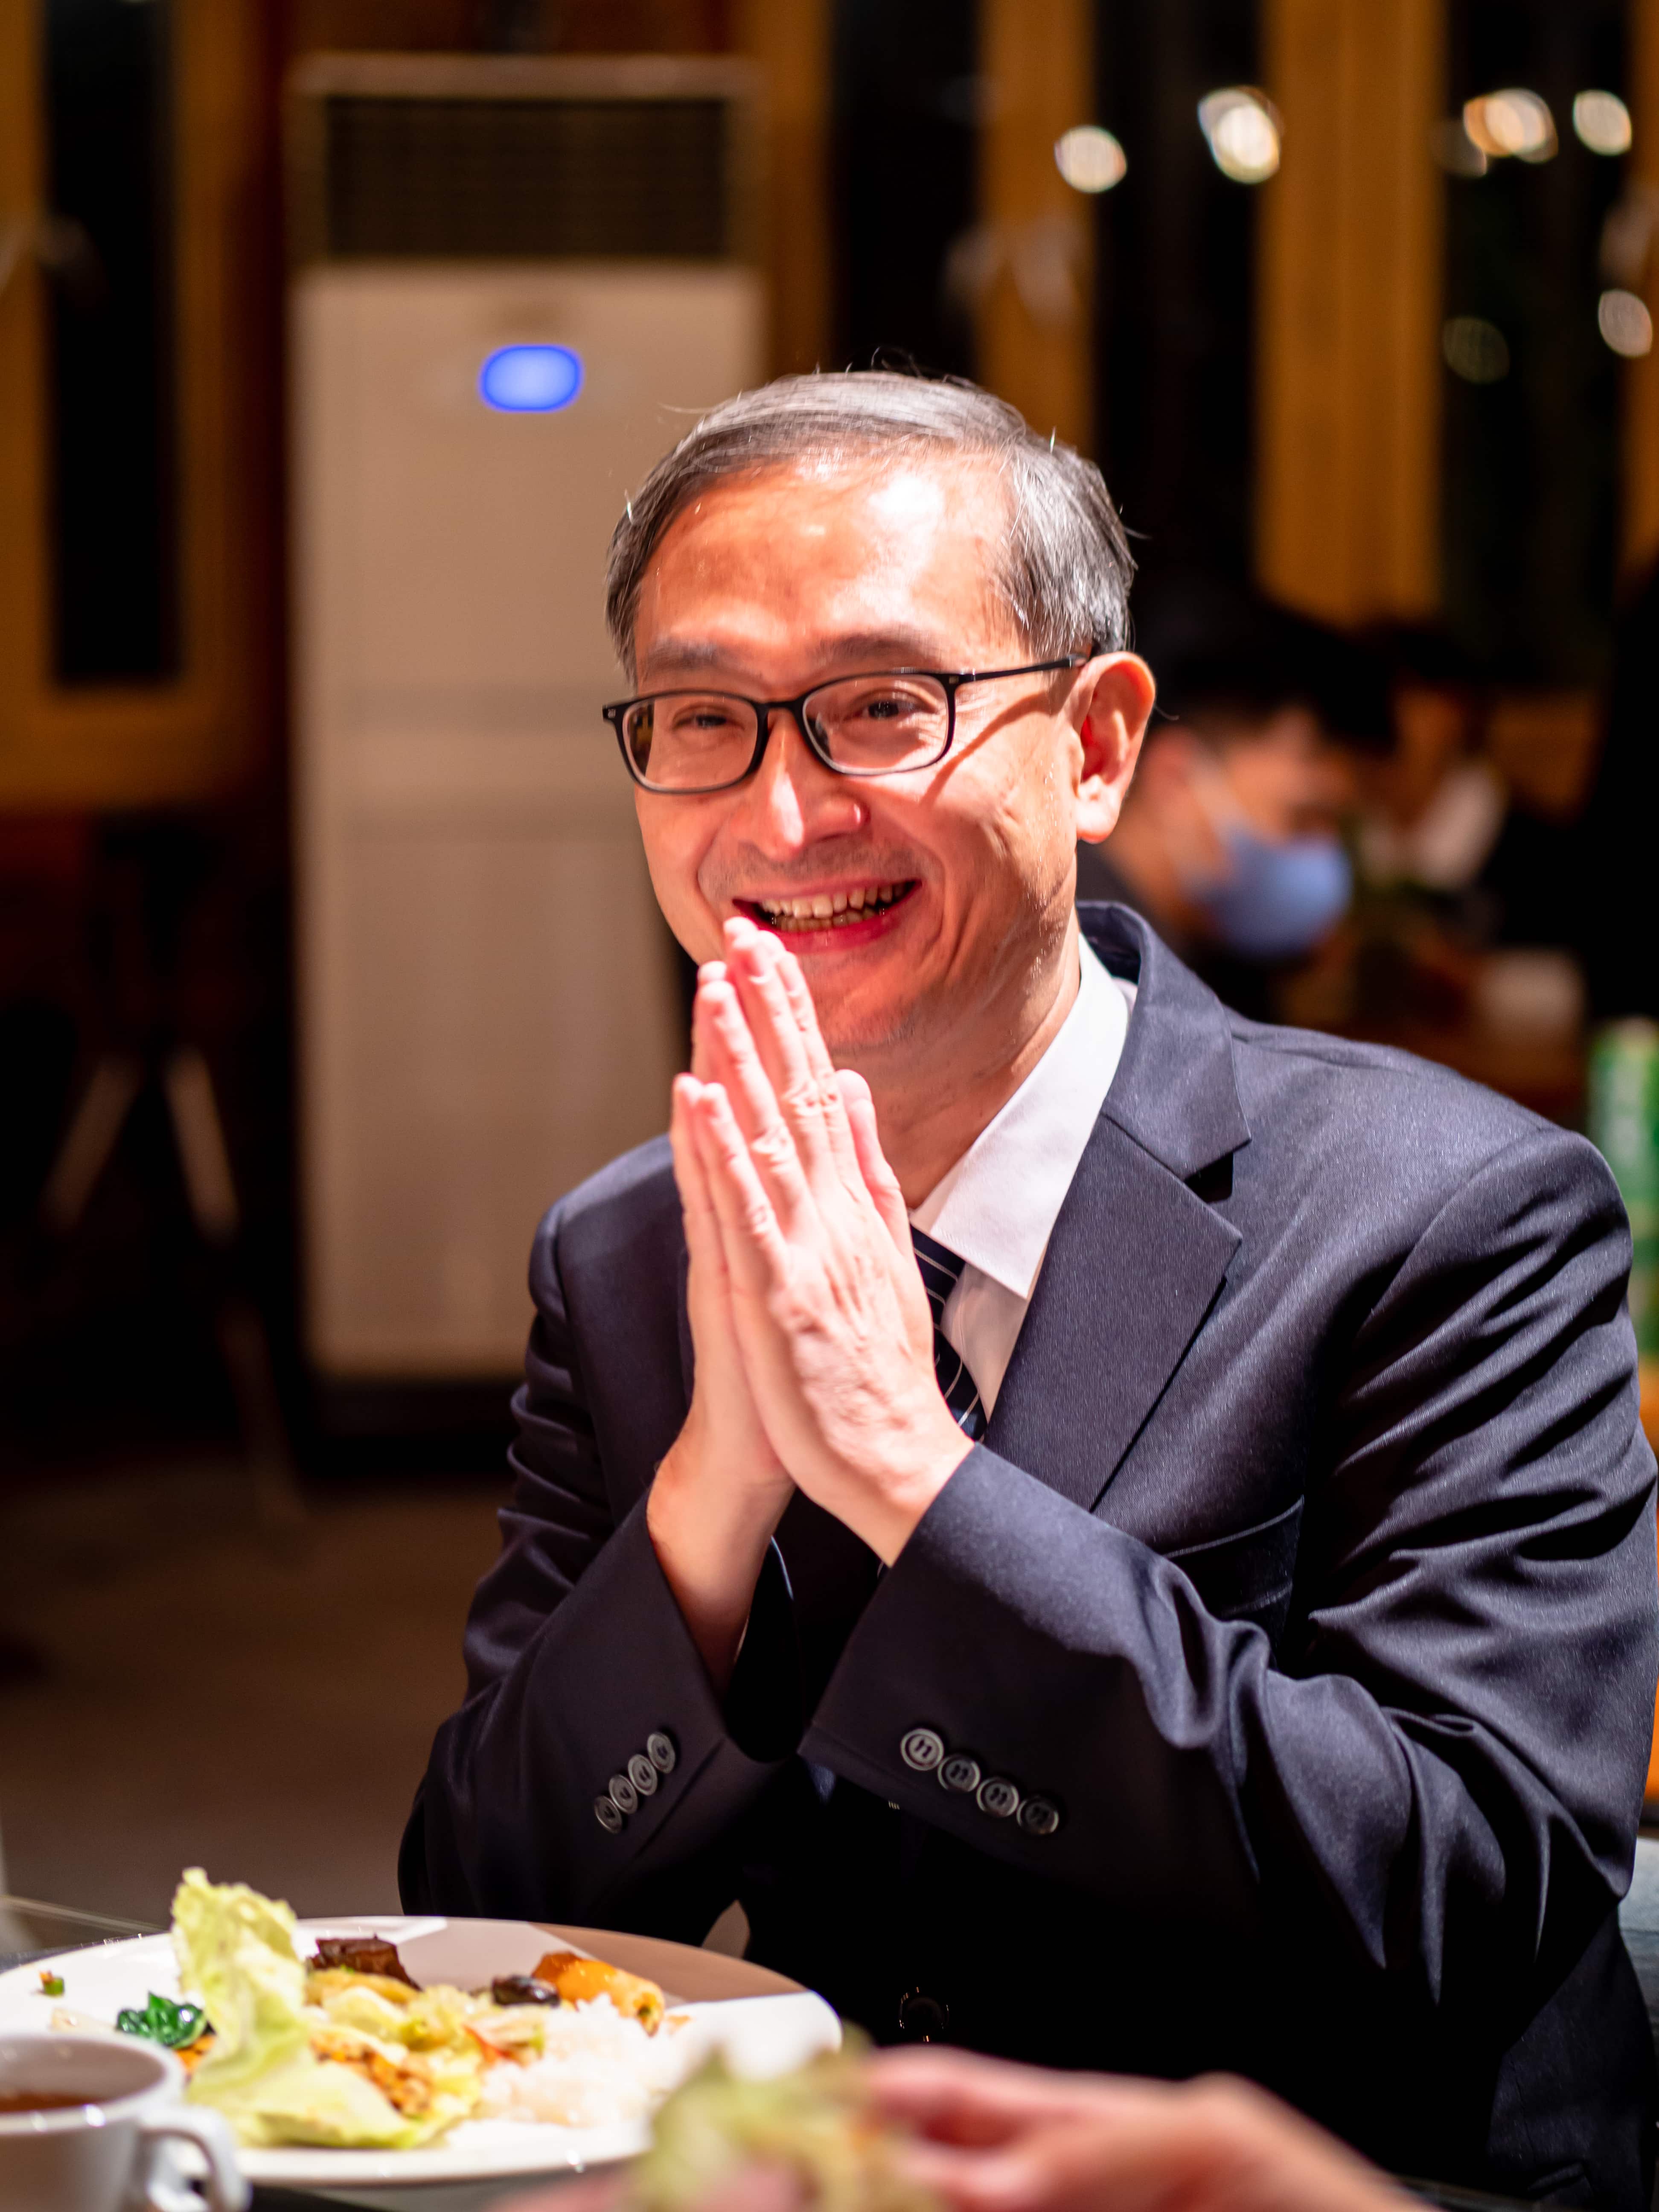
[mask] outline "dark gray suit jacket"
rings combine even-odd
[[[879,2037],[946,2013],[950,2039],[1030,2059],[1177,2075],[1227,2066],[1273,2086],[1396,2170],[1636,2212],[1647,2203],[1653,2071],[1644,2016],[1613,1913],[1630,1873],[1659,1660],[1653,1461],[1638,1425],[1624,1212],[1593,1149],[1511,1104],[1401,1055],[1231,1016],[1126,908],[1085,908],[1091,941],[1140,988],[1121,1065],[1060,1215],[991,1423],[887,1575],[843,1528],[799,1498],[784,1517],[726,1705],[713,1695],[646,1534],[643,1496],[685,1414],[691,1377],[680,1215],[664,1143],[626,1157],[552,1209],[535,1241],[532,1330],[501,1557],[481,1584],[466,1634],[470,1693],[437,1738],[401,1862],[408,1906],[626,1925],[697,1940],[734,1895],[749,1913],[751,1955],[813,1984]],[[606,1826],[594,1802],[653,1735],[673,1744],[673,1769]],[[917,1729],[958,1754],[953,1790],[901,1750]],[[1056,1808],[1023,1823],[975,1774]]]

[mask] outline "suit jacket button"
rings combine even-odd
[[[659,1773],[665,1775],[672,1772],[677,1765],[678,1755],[676,1747],[671,1736],[663,1731],[655,1731],[647,1737],[645,1748],[649,1759]]]
[[[991,1777],[984,1780],[979,1786],[976,1801],[981,1810],[994,1819],[1006,1819],[1018,1813],[1021,1803],[1019,1792],[1012,1782],[1005,1778]]]
[[[1026,1798],[1018,1809],[1018,1821],[1021,1830],[1036,1838],[1043,1838],[1054,1834],[1062,1824],[1061,1812],[1051,1802],[1038,1796]]]
[[[627,1762],[627,1774],[641,1799],[654,1794],[659,1785],[658,1770],[649,1758],[641,1753],[635,1753]]]
[[[896,2017],[900,2032],[907,2041],[920,2043],[943,2041],[949,2021],[949,2007],[945,2002],[919,1990],[913,1990],[902,1996]]]
[[[605,1831],[613,1835],[620,1832],[623,1826],[623,1815],[609,1796],[603,1796],[593,1801],[593,1809],[596,1819]]]
[[[944,1759],[945,1747],[942,1739],[933,1729],[914,1728],[901,1740],[900,1751],[904,1763],[914,1771],[923,1773],[933,1771]]]
[[[945,1759],[938,1769],[939,1780],[947,1790],[971,1795],[978,1789],[981,1778],[981,1769],[976,1759],[968,1754],[958,1753]]]
[[[608,1790],[611,1800],[622,1814],[630,1814],[636,1810],[639,1802],[638,1794],[632,1783],[625,1774],[617,1773],[610,1778]]]

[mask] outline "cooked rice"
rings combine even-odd
[[[651,2036],[635,2020],[622,2016],[605,1996],[549,2011],[544,2055],[527,2066],[501,2062],[487,2070],[479,2116],[583,2127],[604,2126],[643,2116],[679,2083],[695,2057],[694,2037],[676,2033],[670,2021]]]

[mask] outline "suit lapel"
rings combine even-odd
[[[1079,912],[1085,934],[1110,969],[1136,981],[1138,994],[1120,1066],[1050,1239],[1042,1270],[986,1435],[987,1444],[1085,1509],[1095,1507],[1214,1304],[1241,1236],[1188,1186],[1249,1140],[1232,1067],[1230,1018],[1214,997],[1128,908],[1085,906]]]
[[[1062,1207],[985,1437],[988,1446],[1086,1510],[1094,1508],[1216,1299],[1240,1237],[1237,1231],[1103,1114]]]

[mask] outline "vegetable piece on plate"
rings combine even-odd
[[[222,2112],[247,2146],[291,2143],[397,2149],[429,2141],[477,2107],[483,2061],[475,2044],[460,2038],[420,2058],[398,2041],[332,2021],[325,2010],[305,2005],[306,1966],[295,1948],[295,1920],[290,1909],[240,1885],[211,1885],[199,1869],[185,1875],[174,1899],[173,1935],[183,1988],[199,2001],[215,2033],[214,2045],[190,2078],[188,2098]],[[394,2076],[410,2084],[398,2102],[386,2094],[380,2080]],[[364,1990],[357,1995],[397,2017],[392,2004]]]
[[[40,1994],[49,1996],[58,1997],[64,1996],[65,1986],[64,1978],[61,1975],[45,1969],[40,1970]]]
[[[127,2008],[118,2013],[114,2026],[124,2034],[149,2039],[176,2051],[195,2045],[207,2031],[207,2019],[200,2005],[174,2001],[152,1991],[143,2008]]]
[[[306,2002],[309,2004],[326,2003],[351,1991],[368,1991],[393,2006],[406,2006],[420,1993],[416,1984],[394,1978],[345,1968],[313,1966],[307,1972],[305,1986]]]
[[[635,2019],[649,2033],[654,2033],[663,2016],[665,2001],[661,1988],[653,1982],[597,1960],[564,1950],[545,1954],[534,1968],[532,1978],[553,1987],[562,2003],[572,2004],[605,1996],[624,2017]]]

